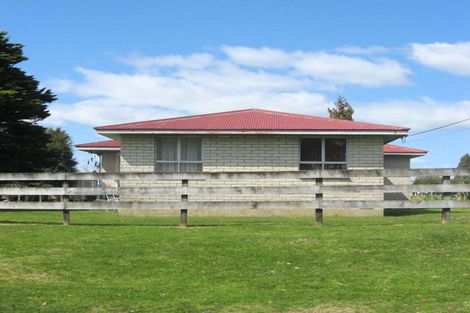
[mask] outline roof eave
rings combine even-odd
[[[384,152],[384,155],[425,155],[428,153],[426,152]]]
[[[218,131],[190,130],[97,130],[98,134],[112,138],[110,135],[127,135],[131,134],[135,135],[146,134],[160,135],[165,134],[165,135],[172,134],[187,134],[222,135],[224,134],[229,135],[233,134],[252,135],[260,134],[265,135],[363,135],[396,136],[402,137],[408,135],[408,130],[390,130],[384,131],[370,130],[361,130],[355,131],[339,130],[327,131],[329,130],[319,131],[264,131],[262,130],[258,131],[252,130],[254,131]]]
[[[109,152],[120,151],[120,148],[118,147],[106,147],[108,148],[102,147],[76,147],[76,149],[81,151],[88,152]]]

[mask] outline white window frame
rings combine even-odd
[[[302,164],[320,164],[322,170],[325,170],[325,165],[336,164],[345,165],[345,169],[347,169],[348,165],[348,142],[347,138],[343,137],[307,137],[303,138],[300,138],[299,143],[299,171]],[[344,139],[346,144],[345,159],[345,161],[326,161],[326,154],[325,143],[326,139]],[[321,140],[321,161],[302,161],[301,158],[302,140],[313,140],[311,139]]]
[[[203,170],[203,138],[198,136],[199,137],[191,136],[178,136],[176,137],[177,141],[177,154],[176,152],[177,159],[172,161],[168,160],[158,160],[157,156],[158,148],[158,138],[162,138],[166,137],[175,138],[175,136],[159,136],[155,138],[155,162],[154,171],[157,172],[157,164],[177,164],[177,172],[181,172],[181,164],[201,164],[201,173]],[[181,158],[181,139],[184,138],[199,139],[201,143],[201,160],[199,161],[182,161]]]

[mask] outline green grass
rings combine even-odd
[[[12,213],[0,212],[0,312],[256,312],[470,312],[470,210],[453,211],[451,225],[441,225],[439,210],[430,210],[408,215],[396,214],[386,217],[350,218],[326,217],[324,228],[313,227],[313,218],[190,218],[191,227],[184,229],[177,227],[178,218],[121,217],[115,213],[71,213],[72,227],[61,226],[61,213],[31,212]]]

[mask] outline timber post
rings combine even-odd
[[[67,208],[69,197],[67,194],[68,182],[66,181],[64,181],[62,185],[63,189],[63,195],[62,199],[63,205],[63,225],[68,226],[70,225],[70,212]]]
[[[447,224],[450,223],[450,208],[448,207],[444,207],[446,208],[442,208],[442,222],[443,224]],[[446,192],[444,192],[443,195],[443,200],[445,200],[447,201],[451,200],[452,193]],[[444,185],[450,184],[450,176],[443,176],[443,184],[446,184]]]
[[[188,211],[186,205],[187,200],[188,202],[188,194],[183,192],[181,195],[181,203],[182,205],[180,211],[180,227],[187,227],[188,225]],[[187,179],[183,179],[182,182],[182,187],[186,189],[187,189],[188,185],[188,181]]]
[[[315,209],[315,225],[318,226],[322,226],[323,224],[323,194],[322,192],[320,193],[316,193],[315,196],[316,201],[317,199],[318,204],[318,208]],[[315,181],[317,186],[322,186],[323,184],[323,178],[316,178],[316,180]]]

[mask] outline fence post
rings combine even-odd
[[[315,220],[316,226],[322,226],[323,224],[323,193],[317,193],[315,196],[315,198],[318,202],[319,203],[319,207],[315,209]],[[316,178],[316,185],[318,186],[322,186],[323,184],[323,178]]]
[[[450,223],[450,208],[442,208],[442,222],[443,224],[447,224]],[[443,195],[443,200],[451,200],[451,197],[452,193],[446,192],[444,192]],[[443,176],[443,184],[450,184],[450,176]]]
[[[67,191],[68,185],[67,181],[64,181],[62,186],[63,188],[63,192],[64,194],[62,198],[63,204],[63,225],[67,226],[70,225],[70,212],[67,208],[68,201],[69,196],[67,195]]]
[[[188,225],[188,211],[185,204],[188,200],[188,194],[184,193],[182,193],[181,196],[181,202],[182,206],[180,212],[180,227],[187,227]],[[188,187],[188,180],[182,180],[182,187]]]

